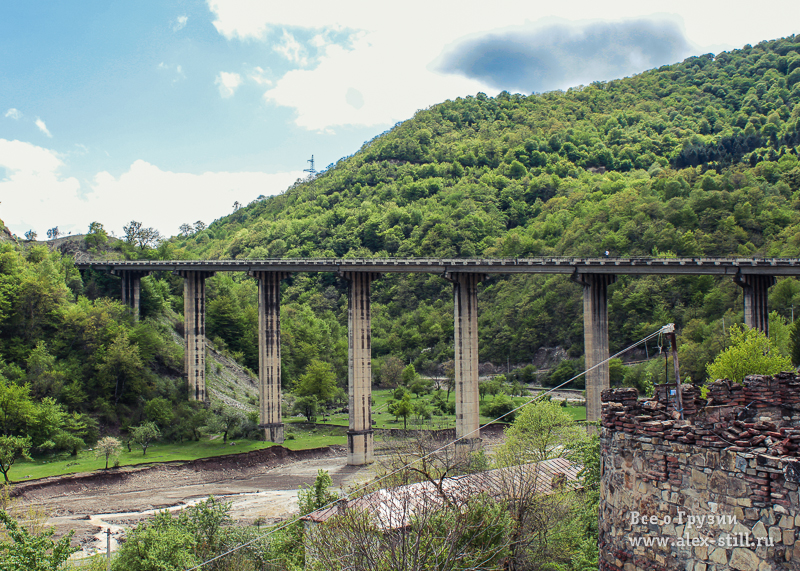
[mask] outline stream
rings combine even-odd
[[[107,531],[111,531],[110,546],[112,553],[119,549],[120,542],[127,530],[133,528],[141,521],[150,517],[161,511],[176,512],[206,500],[210,496],[204,496],[189,499],[168,507],[138,511],[50,517],[48,524],[73,528],[78,527],[91,527],[97,530],[88,541],[82,541],[80,550],[73,555],[72,560],[79,560],[98,554],[105,554],[107,550]],[[261,517],[268,523],[284,518],[296,512],[298,506],[297,489],[248,492],[213,496],[231,504],[230,514],[235,521],[251,523]]]

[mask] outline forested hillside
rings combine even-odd
[[[92,446],[100,435],[122,433],[128,439],[130,427],[153,421],[166,441],[197,440],[202,434],[236,426],[236,435],[254,431],[258,413],[245,414],[222,405],[234,399],[246,404],[237,408],[253,410],[258,403],[247,395],[256,391],[238,388],[229,371],[210,355],[209,385],[212,393],[212,408],[188,401],[183,373],[182,320],[173,308],[182,308],[182,300],[170,293],[180,289],[181,278],[146,279],[142,289],[142,320],[135,321],[128,307],[104,294],[119,295],[119,280],[103,274],[81,275],[71,258],[42,244],[29,243],[20,245],[11,240],[0,242],[0,471],[5,473],[23,449],[37,454],[67,451],[74,455],[86,446]],[[96,236],[89,234],[85,241],[91,244]]]
[[[482,94],[435,105],[364,145],[358,153],[280,195],[255,202],[208,225],[184,226],[183,234],[160,244],[116,244],[116,252],[104,252],[102,225],[94,224],[85,244],[96,256],[242,258],[291,257],[479,257],[598,256],[608,249],[612,256],[800,256],[800,38],[792,37],[713,56],[709,54],[629,78],[558,92],[526,96],[503,93],[493,99]],[[4,244],[0,253],[0,387],[8,399],[50,406],[24,417],[0,419],[4,435],[39,434],[35,448],[71,447],[69,436],[91,441],[94,422],[117,427],[159,418],[176,439],[195,437],[210,418],[183,402],[180,374],[181,279],[166,274],[143,279],[143,321],[135,323],[122,305],[103,296],[119,296],[114,277],[78,273],[68,258],[40,246]],[[679,326],[682,370],[698,382],[705,379],[705,364],[725,345],[725,329],[741,319],[741,293],[732,280],[709,277],[622,278],[610,289],[612,351],[673,320]],[[561,348],[571,359],[553,373],[559,379],[578,367],[583,350],[581,289],[564,276],[491,277],[480,286],[480,359],[526,371],[541,348]],[[441,372],[452,355],[452,285],[436,275],[387,275],[374,283],[373,336],[376,382],[397,370],[397,358],[423,372]],[[329,362],[341,386],[346,384],[347,342],[346,285],[333,274],[296,274],[284,283],[282,315],[283,381],[289,388],[314,360]],[[256,283],[245,275],[220,274],[208,281],[208,334],[214,343],[253,370],[258,368]],[[800,283],[785,279],[772,289],[770,304],[778,313],[773,330],[787,347],[787,328],[780,325],[800,303]],[[647,370],[633,367],[615,373],[614,380],[639,384]]]
[[[596,256],[607,250],[614,256],[800,256],[800,164],[800,38],[792,37],[717,55],[708,54],[633,77],[557,92],[526,96],[503,93],[493,99],[482,94],[435,105],[364,145],[361,150],[309,181],[297,184],[282,195],[255,202],[197,232],[188,231],[175,242],[177,256],[215,258],[426,256],[469,257]],[[705,363],[724,345],[723,328],[742,318],[740,289],[727,279],[674,277],[670,278],[621,278],[611,291],[612,349],[619,348],[672,320],[682,333],[683,368],[696,380],[703,380]],[[502,365],[530,363],[539,347],[561,346],[577,359],[582,353],[581,290],[566,278],[520,276],[485,280],[480,296],[481,358]],[[392,354],[430,371],[452,356],[451,286],[440,277],[388,275],[374,284],[374,352],[378,372],[383,358]],[[344,343],[333,353],[316,349],[331,329],[339,339],[346,321],[344,287],[332,276],[294,276],[284,292],[286,381],[299,374],[306,350],[344,364]],[[244,278],[219,277],[209,308],[209,329],[242,354],[251,367],[257,366],[251,331],[255,331],[254,286]],[[789,319],[793,304],[800,306],[800,285],[789,279],[772,289],[771,307]],[[319,334],[300,352],[300,335]]]

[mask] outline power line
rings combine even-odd
[[[527,402],[502,415],[457,439],[453,440],[434,450],[369,483],[362,486],[344,497],[330,502],[322,506],[318,510],[329,508],[343,499],[350,500],[352,496],[378,483],[455,444],[460,440],[476,433],[480,434],[480,430],[541,399],[545,396],[561,388],[600,366],[659,335],[674,330],[674,324],[668,324],[646,337],[587,369],[561,384],[532,398]],[[239,550],[291,525],[301,518],[294,516],[283,524],[268,531],[263,534],[228,551],[188,569],[186,571],[195,571],[211,563]]]

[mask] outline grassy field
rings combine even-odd
[[[385,429],[403,429],[403,422],[402,418],[396,420],[387,410],[387,403],[392,397],[392,389],[372,389],[374,428]],[[432,419],[419,422],[412,417],[408,417],[408,428],[441,429],[455,427],[455,414],[439,416],[434,415]],[[347,413],[335,413],[324,418],[318,417],[317,421],[329,425],[348,426],[349,421]],[[585,407],[568,406],[565,410],[576,420],[586,420]],[[529,401],[531,397],[513,397],[515,407],[520,406]],[[484,424],[495,419],[481,415],[479,423]],[[294,418],[286,420],[289,423],[298,422],[305,422],[305,419]],[[449,402],[453,402],[455,397],[451,393]],[[487,395],[486,400],[491,400],[493,397]]]
[[[171,443],[156,443],[148,447],[147,454],[143,456],[141,448],[134,447],[130,453],[125,447],[119,458],[119,466],[127,466],[162,462],[185,461],[263,449],[274,445],[274,443],[239,439],[233,447],[230,443],[223,444],[222,438],[205,438],[197,442]],[[9,472],[10,480],[19,482],[46,477],[99,470],[105,467],[105,459],[96,457],[92,450],[80,451],[76,458],[65,453],[36,457],[31,461],[17,461]],[[304,419],[296,418],[286,419],[284,446],[292,450],[308,449],[332,445],[346,445],[347,414],[339,413],[318,419],[320,426],[308,425]],[[387,401],[393,397],[389,389],[373,390],[373,418],[376,422],[375,429],[403,429],[403,422],[387,412]],[[443,415],[419,422],[409,417],[408,429],[440,429],[455,427],[455,415]],[[586,418],[585,407],[565,407],[575,420],[582,420]],[[514,403],[517,407],[528,401],[528,397],[514,397]],[[482,416],[479,421],[484,424],[494,419]]]
[[[270,442],[237,439],[232,447],[231,442],[223,444],[222,438],[204,438],[197,442],[171,443],[156,443],[149,446],[144,456],[140,447],[133,447],[130,453],[125,447],[119,458],[119,465],[124,466],[177,461],[189,461],[197,459],[252,451],[275,446]],[[101,470],[105,467],[105,457],[97,458],[93,450],[83,450],[76,457],[63,453],[36,457],[31,461],[17,461],[9,472],[9,476],[12,481],[18,482],[52,476]],[[316,448],[331,445],[346,445],[346,428],[328,427],[287,426],[287,432],[293,435],[285,441],[284,446],[292,450]]]
[[[212,441],[205,438],[196,442],[172,443],[156,443],[149,446],[146,455],[142,454],[142,449],[134,447],[130,453],[125,447],[119,458],[119,466],[127,466],[158,462],[187,461],[203,458],[251,451],[269,447],[275,444],[267,442],[239,440],[235,446],[223,444],[221,437]],[[16,482],[58,475],[91,471],[103,469],[105,465],[105,457],[97,458],[93,450],[80,451],[77,457],[64,453],[36,457],[31,461],[17,461],[9,472],[9,477]]]

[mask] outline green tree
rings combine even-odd
[[[162,430],[171,423],[175,416],[173,403],[162,397],[157,397],[147,402],[144,408],[144,413],[147,419],[157,424]]]
[[[329,490],[333,483],[331,478],[327,471],[320,469],[312,486],[305,487],[301,486],[298,492],[298,501],[300,514],[305,515],[309,514],[336,501],[340,496],[336,493]]]
[[[2,472],[6,482],[9,482],[8,472],[17,460],[23,458],[30,459],[29,451],[31,446],[29,438],[25,437],[2,435],[0,438],[0,472]]]
[[[609,367],[609,378],[610,386],[617,387],[615,386],[620,386],[623,381],[625,373],[625,368],[621,359],[617,358],[610,360],[608,365]]]
[[[56,542],[51,539],[56,529],[51,527],[39,534],[33,534],[18,524],[5,510],[0,510],[0,521],[3,525],[10,540],[0,542],[0,571],[59,571],[63,570],[71,554],[78,551],[78,547],[72,547],[70,544],[74,531],[70,531]]]
[[[741,383],[747,375],[754,374],[772,375],[784,371],[788,371],[792,369],[791,359],[780,355],[770,340],[762,331],[744,326],[734,325],[729,329],[730,335],[730,346],[721,352],[707,368],[709,380],[726,379]]]
[[[198,539],[192,532],[181,527],[169,511],[158,512],[151,521],[139,524],[135,529],[131,531],[113,561],[112,570],[117,571],[182,571],[200,562],[194,552]]]
[[[419,375],[417,373],[413,364],[409,364],[402,370],[401,377],[401,382],[403,386],[408,387],[417,379]]]
[[[227,443],[229,435],[235,436],[245,420],[244,414],[240,411],[231,407],[223,407],[216,413],[220,416],[222,423],[223,443]]]
[[[215,556],[225,549],[227,536],[226,529],[232,526],[233,520],[230,514],[231,503],[219,500],[212,495],[208,499],[188,508],[181,513],[175,526],[190,532],[197,542],[193,550],[198,559],[205,561]]]
[[[101,223],[97,222],[90,223],[88,231],[84,238],[87,247],[91,248],[95,248],[106,245],[108,241],[108,235]]]
[[[387,404],[387,411],[394,416],[396,420],[400,417],[402,417],[404,422],[404,430],[407,430],[407,419],[414,411],[413,404],[409,393],[405,393],[399,400],[390,400]]]
[[[484,415],[493,418],[493,419],[502,417],[502,420],[506,422],[513,420],[514,416],[511,412],[515,407],[512,398],[503,392],[499,392],[492,400],[486,402],[481,408]]]
[[[422,399],[418,399],[413,402],[413,411],[416,416],[418,421],[429,420],[432,418],[432,407],[426,400]]]
[[[29,386],[23,386],[17,385],[8,381],[0,375],[0,432],[5,435],[18,434],[25,431],[34,411],[34,404],[31,399]]]
[[[294,393],[299,396],[315,396],[322,403],[328,403],[335,397],[337,387],[335,375],[329,363],[315,359],[310,363],[306,369],[306,373],[300,376],[294,386]]]
[[[792,324],[790,332],[790,341],[791,361],[796,366],[800,366],[800,318]]]
[[[317,397],[313,395],[308,395],[299,397],[295,400],[292,406],[292,414],[301,414],[306,417],[307,421],[310,423],[316,421],[317,416],[319,413],[319,401]]]
[[[144,373],[144,365],[141,359],[138,346],[131,343],[126,331],[122,330],[106,350],[98,370],[99,375],[109,386],[113,386],[113,396],[115,404],[119,402],[126,393],[126,389],[132,392],[140,392],[141,388],[140,384]]]
[[[506,432],[506,440],[497,452],[498,464],[505,465],[523,464],[542,461],[562,455],[569,448],[586,438],[586,433],[558,403],[548,400],[537,400],[519,410],[513,424]]]
[[[523,164],[516,160],[514,160],[511,164],[509,168],[509,176],[514,179],[521,178],[527,174],[527,170]]]
[[[400,382],[404,366],[403,365],[403,361],[394,355],[389,355],[383,362],[380,369],[380,375],[381,385],[387,388],[395,388]]]
[[[418,397],[422,395],[429,394],[433,388],[433,380],[429,378],[423,377],[418,375],[408,386],[409,390]]]
[[[131,429],[131,439],[142,447],[143,452],[143,456],[146,455],[146,451],[153,441],[160,439],[161,434],[159,429],[154,422],[146,422],[138,426]]]

